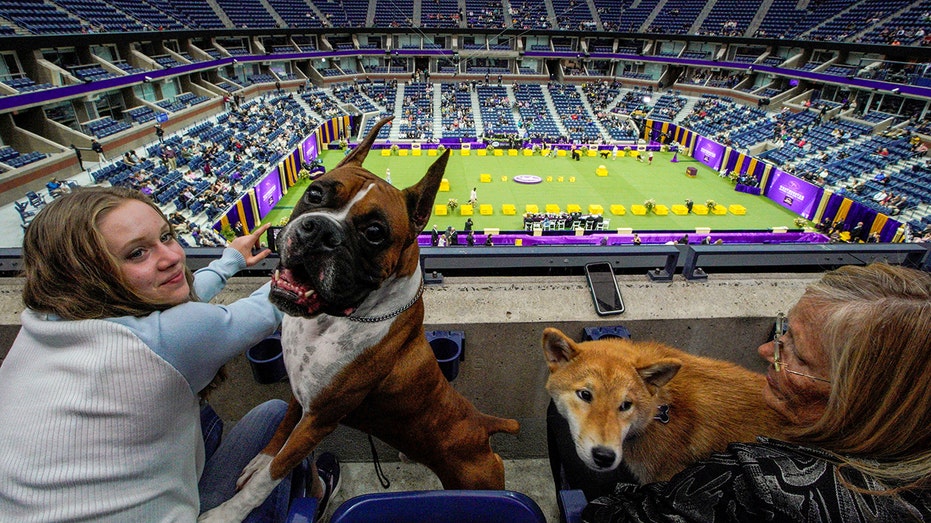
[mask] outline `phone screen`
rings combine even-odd
[[[624,305],[614,274],[611,264],[606,262],[599,262],[585,265],[585,270],[587,278],[594,300],[596,311],[599,315],[619,314],[624,312]]]

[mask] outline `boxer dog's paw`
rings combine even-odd
[[[231,503],[227,502],[198,516],[198,523],[223,523],[238,522],[242,521],[244,516],[240,515],[234,510],[230,510],[229,504]]]
[[[244,486],[253,476],[257,472],[268,469],[273,459],[273,456],[262,453],[253,458],[250,462],[243,470],[237,481],[236,488],[241,490]]]

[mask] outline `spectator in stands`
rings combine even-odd
[[[169,222],[155,204],[135,191],[118,187],[81,189],[56,200],[39,212],[25,233],[23,252],[25,277],[22,328],[0,369],[0,437],[4,443],[0,463],[0,521],[21,521],[37,519],[86,520],[194,520],[202,510],[210,509],[232,496],[237,479],[246,464],[266,445],[286,411],[286,403],[276,399],[254,408],[217,442],[223,427],[217,415],[197,397],[207,391],[222,365],[275,331],[283,315],[268,301],[268,283],[246,298],[224,306],[208,303],[235,273],[264,259],[270,251],[252,252],[267,225],[233,242],[220,259],[193,274],[185,266],[185,255]],[[260,510],[262,521],[284,519],[291,482],[286,478]],[[317,497],[326,493],[316,480],[310,486]],[[59,425],[68,430],[48,430]]]
[[[129,153],[131,152],[125,152],[123,158],[123,163],[129,166],[133,166],[137,164],[137,162],[133,159],[131,154]]]
[[[164,131],[164,130],[161,125],[162,124],[156,124],[155,127],[155,133],[160,144],[163,143]]]
[[[83,160],[81,151],[73,144],[71,144],[71,148],[72,148],[74,152],[79,165],[80,170],[84,172]]]
[[[104,154],[104,150],[102,145],[96,139],[92,139],[91,144],[91,150],[98,154],[100,161],[106,161],[106,158]]]
[[[667,482],[644,485],[618,484],[612,494],[592,501],[584,510],[581,520],[602,522],[686,520],[793,521],[893,522],[931,519],[931,498],[928,494],[931,436],[926,420],[931,419],[931,403],[927,402],[923,386],[931,369],[931,274],[917,270],[877,263],[866,266],[847,266],[828,272],[809,287],[786,317],[778,315],[775,339],[758,347],[759,355],[771,363],[762,393],[766,403],[789,419],[786,441],[760,437],[755,443],[732,443],[725,452],[688,467]]]
[[[65,194],[66,190],[64,189],[65,185],[56,178],[52,178],[47,182],[46,187],[49,194],[52,198],[57,198]]]

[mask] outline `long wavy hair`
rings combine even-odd
[[[153,208],[171,228],[171,234],[176,233],[163,213],[147,196],[131,189],[116,187],[79,188],[53,201],[39,212],[26,230],[23,245],[23,254],[25,282],[23,299],[26,306],[38,312],[53,313],[66,320],[96,319],[124,316],[142,316],[172,307],[167,304],[153,302],[139,295],[122,275],[117,259],[107,249],[105,240],[98,227],[103,216],[128,200],[137,200]],[[185,267],[185,275],[191,289],[189,300],[197,300],[193,287],[193,274]]]
[[[931,374],[931,275],[921,271],[879,263],[866,266],[847,266],[828,273],[819,281],[809,286],[803,298],[820,305],[823,316],[820,324],[822,344],[830,359],[832,385],[825,412],[817,422],[810,426],[793,428],[792,440],[818,446],[834,453],[842,463],[841,469],[851,467],[874,477],[889,489],[881,492],[894,493],[902,490],[928,488],[931,484],[931,406],[927,394],[928,378]]]

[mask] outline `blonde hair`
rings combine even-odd
[[[819,446],[837,455],[843,464],[872,476],[890,488],[889,493],[912,488],[927,488],[931,482],[931,404],[927,397],[927,380],[931,373],[931,275],[921,271],[879,263],[864,267],[847,266],[828,273],[818,282],[809,286],[803,298],[819,305],[823,315],[820,324],[821,343],[830,358],[832,386],[825,412],[813,426],[794,428],[794,440]]]
[[[153,208],[171,228],[171,234],[176,233],[160,209],[142,193],[127,188],[113,187],[78,188],[55,200],[38,213],[26,230],[23,245],[23,256],[25,281],[23,299],[26,306],[38,312],[52,313],[68,320],[94,319],[132,315],[141,316],[159,310],[168,309],[170,305],[151,302],[139,295],[123,277],[116,259],[107,249],[105,239],[99,229],[99,222],[103,216],[128,200],[138,200]],[[191,288],[190,300],[197,300],[193,290],[193,274],[185,267],[186,277]]]

